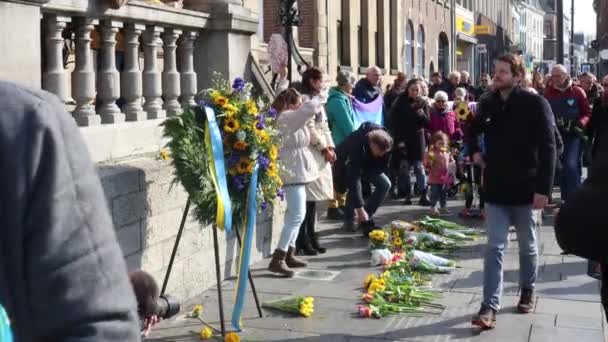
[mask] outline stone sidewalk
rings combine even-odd
[[[533,314],[527,315],[516,314],[515,309],[518,298],[518,261],[516,236],[512,235],[504,263],[505,271],[504,280],[503,309],[498,313],[496,330],[481,332],[471,327],[470,318],[479,308],[482,283],[482,260],[483,240],[463,247],[452,255],[460,267],[453,274],[433,276],[433,285],[444,294],[440,301],[446,308],[438,315],[399,315],[376,319],[362,319],[357,317],[356,306],[362,293],[362,282],[365,276],[376,269],[369,266],[367,243],[359,234],[345,234],[339,228],[340,224],[321,221],[322,242],[329,249],[326,254],[308,258],[309,268],[300,271],[295,279],[276,278],[265,270],[268,260],[254,265],[252,269],[261,302],[296,294],[315,297],[315,314],[310,318],[291,317],[264,310],[264,318],[258,317],[252,295],[248,296],[243,318],[245,329],[241,336],[244,341],[443,341],[451,340],[468,341],[550,342],[571,341],[604,342],[604,318],[599,295],[599,282],[586,275],[587,262],[579,257],[561,256],[550,225],[541,227],[539,233],[540,260],[536,307]],[[201,324],[194,320],[185,319],[183,314],[178,317],[164,322],[152,333],[151,341],[197,341]],[[419,207],[404,207],[395,202],[388,202],[377,215],[377,223],[384,224],[394,219],[416,219],[427,212]],[[203,304],[205,308],[204,317],[218,327],[217,288],[209,290],[184,308],[188,310],[195,304]],[[234,279],[223,283],[227,329],[234,297]],[[449,220],[458,221],[455,214]],[[452,207],[455,213],[460,207]]]

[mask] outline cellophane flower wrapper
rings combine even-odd
[[[299,315],[306,317],[310,317],[314,311],[314,297],[295,296],[263,303],[262,307],[289,313]]]

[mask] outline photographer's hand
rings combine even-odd
[[[149,317],[144,320],[144,329],[142,333],[142,337],[147,337],[155,325],[160,322],[161,318],[157,317],[159,316],[154,315],[154,316]]]

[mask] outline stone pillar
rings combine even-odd
[[[176,61],[176,44],[177,40],[182,33],[180,29],[166,29],[162,37],[163,37],[164,65],[162,76],[162,82],[163,96],[165,100],[164,108],[169,116],[173,116],[181,114],[182,110],[181,106],[177,99],[180,95],[180,75],[177,70]]]
[[[96,114],[93,102],[96,94],[95,83],[95,75],[90,45],[91,39],[90,34],[94,27],[99,21],[86,18],[78,18],[75,20],[76,28],[76,60],[75,69],[72,75],[72,96],[76,102],[76,107],[73,114],[76,121],[80,126],[88,126],[99,125],[102,119]]]
[[[236,77],[242,77],[248,73],[249,57],[251,49],[251,37],[258,29],[257,17],[248,9],[233,4],[228,0],[222,5],[218,4],[214,5],[209,22],[208,28],[201,33],[201,37],[195,42],[195,57],[194,61],[198,79],[198,89],[204,89],[210,87],[213,72],[217,71],[230,80]]]
[[[162,92],[161,75],[158,69],[157,57],[157,50],[159,45],[161,32],[163,32],[163,28],[153,25],[149,25],[144,33],[144,60],[143,83],[144,86],[143,93],[145,99],[144,108],[148,115],[148,119],[157,119],[166,117],[166,113],[163,109],[163,102],[161,98]]]
[[[99,60],[101,67],[98,74],[98,89],[99,99],[101,102],[100,111],[102,123],[117,123],[125,121],[125,116],[121,111],[116,104],[116,100],[120,97],[120,75],[116,67],[115,47],[116,45],[116,34],[123,23],[107,20],[109,21],[102,21],[101,30],[101,35],[100,39],[101,45]]]
[[[57,95],[64,103],[70,99],[67,74],[64,68],[63,61],[63,54],[62,52],[64,41],[62,33],[67,23],[71,21],[71,17],[60,16],[54,14],[45,16],[46,35],[45,36],[46,61],[43,72],[42,79],[42,88]]]
[[[198,35],[198,31],[187,31],[182,36],[180,40],[179,47],[180,67],[181,73],[180,77],[181,85],[181,92],[180,101],[182,105],[189,105],[193,106],[196,105],[194,98],[197,92],[197,76],[194,70],[194,43]]]
[[[139,38],[142,31],[145,30],[145,26],[138,24],[125,24],[125,62],[124,69],[121,74],[121,85],[122,97],[126,100],[125,111],[127,121],[143,121],[147,119],[147,115],[142,106],[142,75],[139,63]]]

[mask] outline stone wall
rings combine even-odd
[[[187,195],[180,185],[172,185],[172,168],[168,163],[150,158],[143,158],[125,163],[103,166],[99,166],[98,170],[111,212],[118,239],[130,270],[143,269],[151,273],[160,285],[162,284],[187,199]],[[167,291],[184,300],[192,298],[215,284],[215,271],[212,230],[210,226],[201,228],[189,215],[176,257]],[[253,263],[270,254],[278,239],[282,221],[282,207],[276,209],[273,216],[259,214],[251,257]],[[219,231],[220,256],[223,279],[236,275],[238,244],[234,236],[228,237],[224,232]]]

